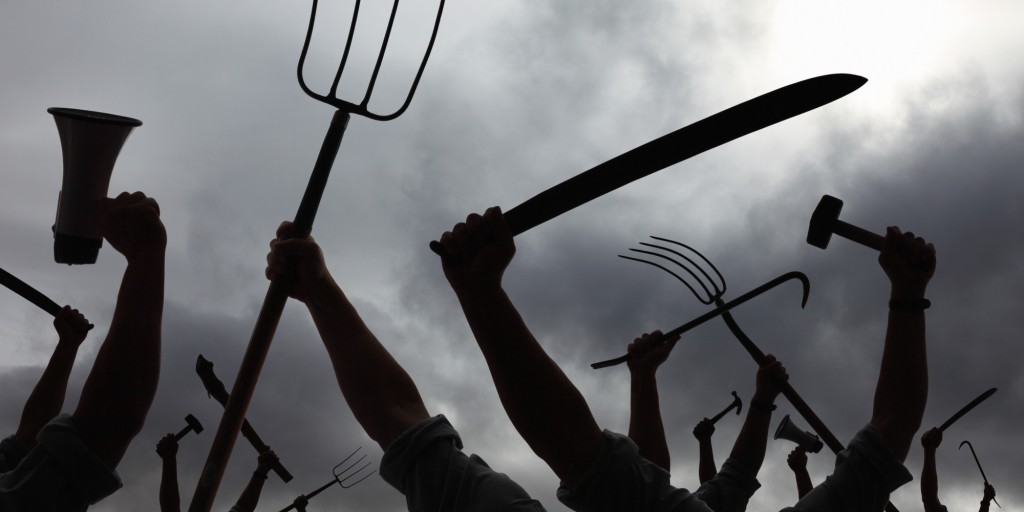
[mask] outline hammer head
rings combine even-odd
[[[197,418],[191,414],[188,414],[185,419],[189,427],[191,427],[197,434],[203,432],[203,427]]]
[[[810,220],[807,238],[807,243],[811,245],[822,249],[826,249],[833,233],[835,225],[838,220],[843,204],[842,200],[828,195],[823,195],[819,203],[815,209]]]
[[[740,415],[742,408],[743,405],[741,400],[739,396],[737,395],[736,391],[731,392],[734,398],[734,402],[733,403],[736,407],[736,415]]]

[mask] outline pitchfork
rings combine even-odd
[[[353,487],[373,474],[373,469],[363,472],[372,464],[368,461],[361,465],[359,464],[367,457],[364,453],[357,459],[348,464],[348,461],[361,451],[361,446],[333,468],[334,479],[313,491],[303,496],[308,500],[314,497],[332,485],[337,484],[346,489]],[[285,512],[296,508],[295,502],[279,512]],[[347,464],[349,465],[339,470],[339,467]]]
[[[369,105],[385,55],[398,9],[399,0],[394,0],[380,49],[364,96],[357,103],[344,100],[338,96],[338,88],[349,57],[360,8],[360,0],[355,0],[351,22],[338,70],[327,94],[319,94],[312,91],[305,81],[305,62],[311,39],[319,1],[313,0],[309,24],[297,68],[299,85],[310,97],[338,108],[334,114],[294,220],[289,236],[293,238],[308,238],[331,169],[351,114],[382,121],[394,119],[406,110],[418,85],[436,38],[445,1],[440,0],[427,47],[405,100],[397,110],[387,113],[371,111]],[[238,434],[283,309],[288,297],[284,279],[278,278],[271,282],[232,389],[189,510],[191,512],[209,512]]]
[[[715,265],[702,254],[691,247],[682,243],[665,238],[650,236],[664,245],[642,242],[638,244],[650,249],[629,249],[634,253],[652,256],[665,262],[674,268],[682,269],[689,278],[684,278],[666,266],[654,261],[640,257],[620,255],[622,258],[647,264],[658,268],[670,274],[685,285],[701,303],[708,305],[713,304],[720,306],[725,303],[722,297],[726,290],[726,281]],[[782,388],[782,393],[832,450],[837,454],[846,447],[831,432],[790,384],[785,383]],[[763,366],[767,361],[766,356],[740,328],[728,310],[721,314],[729,329],[758,365]],[[891,512],[898,512],[890,502],[885,509]],[[670,248],[665,245],[675,245],[678,249]],[[703,266],[709,267],[711,273],[705,270]],[[700,289],[691,284],[693,280]],[[685,255],[692,254],[695,258]]]

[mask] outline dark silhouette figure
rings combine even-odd
[[[180,500],[178,488],[176,455],[178,450],[178,440],[174,434],[167,434],[158,442],[156,451],[162,460],[162,476],[159,494],[160,512],[180,512]],[[258,456],[257,467],[235,505],[231,508],[229,512],[254,512],[258,503],[261,492],[269,472],[279,457],[269,448]]]
[[[787,458],[787,464],[794,473],[798,495],[798,498],[802,498],[814,487],[807,470],[807,453],[802,446],[798,446],[790,452]]]
[[[271,241],[266,274],[269,279],[286,278],[289,296],[304,303],[309,311],[330,357],[341,392],[357,420],[367,433],[385,452],[381,464],[381,476],[406,496],[410,511],[427,510],[542,510],[541,505],[505,475],[492,471],[480,457],[463,454],[461,438],[443,415],[431,416],[411,378],[368,328],[327,269],[321,249],[312,238],[288,239],[292,225],[286,221],[279,227],[277,239]],[[294,273],[285,273],[291,267]]]
[[[627,348],[631,358],[626,362],[631,372],[631,410],[629,436],[637,446],[640,456],[670,472],[670,459],[658,402],[657,382],[655,376],[656,370],[667,358],[679,337],[674,336],[661,345],[655,342],[663,336],[659,330],[635,339]],[[769,364],[759,369],[756,382],[757,388],[745,422],[734,446],[731,458],[748,461],[751,467],[759,467],[763,462],[767,441],[769,424],[774,400],[781,390],[777,384],[788,379],[785,369],[772,356],[768,356]],[[718,472],[711,449],[710,438],[714,430],[714,423],[706,418],[693,430],[701,443],[699,472],[702,484],[713,479]]]
[[[660,330],[637,338],[628,345],[627,351],[631,357],[627,363],[631,378],[631,398],[629,436],[637,445],[641,455],[665,470],[670,471],[670,454],[668,449],[660,407],[656,375],[657,370],[671,352],[680,336],[673,336],[660,345],[655,345],[651,342],[662,337]]]
[[[693,428],[693,435],[697,439],[699,447],[699,457],[698,472],[699,482],[702,484],[712,479],[718,471],[714,458],[713,449],[711,441],[712,436],[715,430],[714,424],[708,418],[704,418]]]
[[[744,436],[761,447],[736,447],[717,477],[693,493],[670,486],[667,472],[640,456],[635,444],[627,437],[599,429],[584,398],[537,342],[502,287],[502,277],[515,252],[512,236],[499,208],[494,207],[482,215],[473,214],[441,237],[439,242],[443,270],[460,303],[489,368],[502,404],[516,429],[562,481],[557,495],[562,502],[577,511],[620,510],[697,510],[699,500],[716,512],[742,510],[758,484],[755,478],[767,440],[768,420],[766,410],[779,391],[772,378],[758,379],[758,404],[749,408],[766,417],[756,430],[765,434]],[[803,511],[880,510],[886,505],[890,492],[911,478],[902,463],[920,423],[927,395],[927,379],[923,308],[917,307],[934,270],[934,249],[919,238],[890,227],[879,261],[893,285],[889,299],[894,299],[870,424],[853,439],[831,478],[807,494],[797,506]],[[775,361],[758,373],[778,376],[783,368]],[[872,478],[861,478],[866,471],[872,473]],[[881,480],[874,476],[877,471],[883,471]],[[860,486],[865,481],[878,484]]]
[[[938,497],[938,482],[935,453],[943,438],[943,431],[939,428],[932,428],[924,433],[920,439],[924,450],[924,458],[921,475],[921,494],[925,512],[947,512],[947,508],[941,503]],[[995,490],[990,484],[984,483],[983,497],[980,503],[979,512],[988,512],[990,503],[995,497]]]
[[[166,236],[156,201],[139,192],[125,193],[114,199],[105,199],[98,204],[98,226],[100,233],[112,247],[126,257],[127,262],[109,332],[101,346],[82,390],[78,406],[72,415],[58,414],[62,406],[67,380],[77,347],[82,342],[84,319],[68,307],[61,311],[55,323],[62,338],[47,369],[28,402],[18,433],[4,441],[0,454],[4,467],[0,468],[0,507],[8,511],[37,510],[81,511],[116,491],[122,484],[115,470],[132,440],[142,428],[156,389],[159,372]]]

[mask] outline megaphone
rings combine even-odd
[[[52,107],[46,110],[54,116],[62,147],[63,161],[63,176],[62,187],[59,193],[56,220],[53,228],[54,238],[54,257],[56,262],[71,264],[95,264],[103,239],[97,229],[97,205],[107,194],[112,169],[122,146],[133,128],[143,124],[139,120],[117,115],[76,109]]]
[[[817,453],[822,449],[823,443],[818,436],[810,432],[801,430],[791,422],[788,413],[780,423],[774,435],[774,440],[783,439],[794,442],[801,447],[807,452],[812,453]]]

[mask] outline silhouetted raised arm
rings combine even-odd
[[[995,489],[990,484],[986,483],[984,485],[983,498],[980,504],[979,512],[988,512],[989,508],[989,502],[995,499]]]
[[[162,460],[162,476],[159,491],[160,512],[180,512],[180,499],[177,476],[176,456],[178,448],[174,433],[169,433],[158,442],[156,451]]]
[[[113,248],[125,256],[127,262],[109,332],[99,350],[93,367],[84,385],[79,404],[72,416],[83,438],[110,470],[116,468],[132,439],[141,431],[159,381],[162,313],[163,309],[165,249],[167,238],[156,201],[139,192],[130,194],[126,192],[113,199],[105,199],[99,204],[98,226],[101,233]]]
[[[896,227],[889,227],[878,260],[891,283],[888,324],[880,371],[875,394],[871,424],[877,428],[887,446],[900,461],[905,460],[922,420],[928,393],[927,353],[925,335],[925,290],[935,270],[935,248],[910,232],[903,233]]]
[[[58,335],[58,341],[48,364],[25,404],[19,425],[15,435],[18,440],[30,449],[36,445],[36,437],[40,429],[60,413],[64,402],[68,381],[79,347],[84,340],[91,326],[87,319],[75,309],[65,306],[55,316],[53,323]]]
[[[935,453],[942,440],[942,430],[933,427],[922,435],[921,440],[924,452],[920,486],[923,505],[925,512],[945,512],[946,508],[941,503],[938,497],[938,486]]]
[[[746,418],[730,454],[730,458],[751,474],[756,475],[764,460],[772,413],[775,399],[781,391],[781,386],[788,381],[788,375],[781,363],[777,361],[773,355],[767,354],[766,363],[757,370],[755,392],[750,402]]]
[[[798,497],[801,498],[809,492],[813,487],[813,485],[806,467],[807,461],[807,453],[802,447],[798,446],[791,451],[787,458],[787,463],[793,472],[795,477],[798,494]]]
[[[290,296],[304,303],[311,315],[329,355],[341,392],[357,420],[369,436],[385,450],[402,432],[419,422],[430,417],[414,383],[408,374],[396,361],[365,324],[343,291],[336,283],[325,265],[322,251],[312,237],[304,239],[286,239],[291,228],[291,222],[283,222],[277,231],[278,238],[271,242],[266,273],[268,280],[285,273],[289,264],[294,266],[289,292]]]
[[[535,453],[547,463],[566,486],[574,486],[597,455],[602,441],[602,434],[583,396],[535,339],[502,287],[502,277],[515,252],[513,240],[499,207],[487,209],[483,217],[474,213],[440,238],[444,274],[454,290],[488,366],[502,404],[514,426]]]
[[[278,457],[273,450],[268,449],[259,454],[257,469],[253,472],[247,485],[238,499],[231,512],[254,512],[258,503],[262,490],[264,484],[272,467],[277,463]]]
[[[629,430],[628,435],[638,446],[640,455],[670,472],[670,454],[667,443],[660,409],[658,388],[656,378],[656,371],[666,359],[679,339],[677,335],[656,346],[652,343],[663,335],[659,330],[635,339],[628,347],[628,353],[632,356],[627,363],[631,377],[631,401]]]
[[[717,474],[718,469],[714,459],[713,447],[711,440],[716,427],[714,425],[709,418],[704,418],[693,428],[693,435],[697,439],[699,446],[699,457],[698,472],[699,482],[702,484],[712,479]]]

